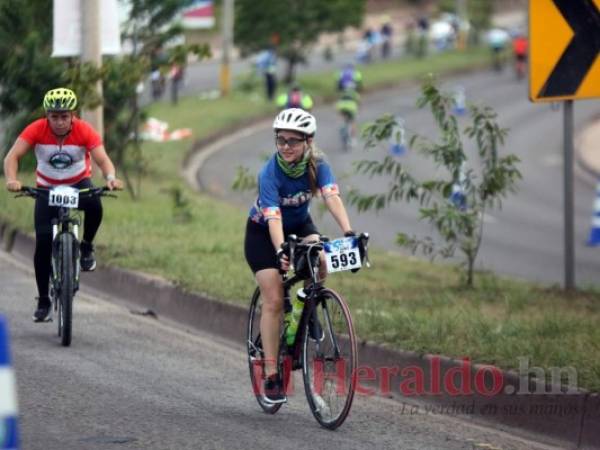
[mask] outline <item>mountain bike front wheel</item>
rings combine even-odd
[[[74,291],[74,283],[75,273],[73,249],[74,249],[74,238],[72,234],[66,232],[59,235],[58,261],[60,282],[58,300],[58,333],[61,339],[62,346],[70,346],[72,338],[72,311]]]
[[[319,295],[312,308],[303,338],[303,378],[306,396],[312,413],[321,426],[330,429],[336,429],[344,422],[350,410],[355,390],[356,380],[354,376],[357,365],[357,352],[356,339],[349,309],[343,298],[333,290],[324,289]]]

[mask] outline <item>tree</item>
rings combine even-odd
[[[78,58],[51,58],[52,24],[47,11],[52,11],[53,0],[31,0],[27,2],[16,0],[0,0],[0,114],[8,130],[8,139],[11,143],[25,124],[43,114],[41,103],[45,91],[58,86],[70,86],[77,92],[80,108],[92,107],[102,102],[104,106],[105,140],[106,148],[127,181],[127,186],[131,194],[135,195],[132,173],[140,175],[142,167],[142,157],[136,131],[140,121],[144,116],[143,108],[138,108],[136,87],[145,79],[157,54],[164,53],[162,64],[181,62],[190,51],[203,55],[208,53],[208,46],[176,46],[167,51],[163,50],[167,42],[180,34],[182,30],[176,19],[178,12],[191,0],[129,0],[129,16],[121,39],[134,42],[135,52],[128,55],[103,58],[103,67],[98,69],[89,64],[81,64]],[[103,99],[97,98],[93,90],[93,82],[99,79],[103,81]]]
[[[295,66],[300,62],[305,61],[305,53],[308,47],[316,41],[322,33],[343,31],[346,26],[360,26],[365,10],[365,0],[290,0],[286,1],[274,0],[237,0],[235,4],[235,16],[234,39],[236,44],[244,54],[256,52],[274,45],[279,53],[288,63],[286,78],[287,82],[293,81]]]
[[[47,12],[52,10],[52,0],[36,0],[25,2],[17,0],[0,0],[0,116],[3,120],[3,128],[5,128],[5,144],[11,143],[26,123],[40,116],[42,97],[47,90],[66,83],[64,68],[69,65],[69,61],[59,62],[56,58],[51,58],[52,24]]]
[[[389,175],[392,179],[388,192],[371,195],[364,195],[353,189],[349,194],[349,201],[361,211],[381,209],[396,201],[417,201],[420,206],[420,219],[430,223],[446,243],[438,246],[432,237],[409,236],[403,233],[398,233],[398,243],[409,248],[414,252],[420,249],[433,258],[437,255],[445,257],[452,256],[457,248],[463,253],[466,272],[466,286],[473,286],[474,265],[483,237],[484,214],[487,209],[501,206],[501,199],[516,190],[516,182],[522,177],[516,166],[519,160],[514,154],[499,156],[499,150],[508,132],[497,124],[497,114],[490,107],[469,106],[471,121],[462,133],[452,112],[455,105],[453,97],[440,91],[432,79],[423,84],[418,106],[430,108],[436,124],[440,132],[440,142],[434,142],[420,136],[414,136],[410,143],[419,149],[423,155],[432,159],[436,166],[447,169],[448,177],[418,180],[397,160],[388,155],[383,161],[360,161],[356,166],[357,171],[371,176]],[[368,148],[395,137],[399,140],[398,125],[392,116],[387,115],[368,125],[364,132]],[[468,160],[463,135],[474,141],[479,159],[467,169]]]

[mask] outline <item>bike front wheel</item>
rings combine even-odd
[[[309,314],[309,318],[303,338],[303,378],[306,396],[312,413],[321,426],[330,429],[336,429],[344,422],[349,413],[354,396],[356,380],[354,375],[357,367],[357,344],[352,321],[348,306],[342,297],[333,290],[323,289]]]
[[[72,311],[74,291],[74,280],[75,276],[74,257],[74,236],[70,233],[63,233],[59,236],[58,261],[60,282],[58,300],[58,333],[61,339],[62,346],[70,346],[72,338]]]

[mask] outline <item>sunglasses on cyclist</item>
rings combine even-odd
[[[285,139],[284,137],[280,136],[276,136],[275,141],[276,145],[281,148],[285,147],[286,143],[290,148],[296,148],[302,143],[306,141],[306,138],[293,138]]]

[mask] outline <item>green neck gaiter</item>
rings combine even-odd
[[[304,175],[310,159],[310,150],[306,151],[303,157],[299,162],[291,163],[286,162],[279,152],[277,152],[277,162],[282,171],[288,176],[292,178],[298,178]]]

